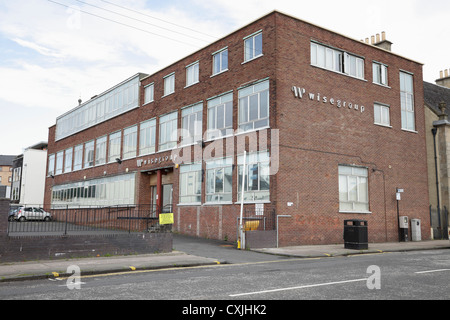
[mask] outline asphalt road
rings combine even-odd
[[[182,300],[181,304],[175,304],[172,313],[195,312],[195,309],[181,309],[185,307],[192,307],[191,301],[221,300],[232,304],[255,300],[260,304],[265,301],[282,300],[450,300],[450,250],[441,250],[389,253],[343,257],[312,259],[288,259],[270,255],[235,250],[214,241],[209,244],[212,251],[215,244],[219,246],[221,254],[226,254],[233,264],[175,269],[141,271],[81,278],[80,289],[68,290],[67,280],[43,280],[0,284],[0,300]],[[204,250],[204,256],[219,253],[207,250],[208,246],[196,246],[193,242],[190,250]],[[228,312],[222,307],[222,313]]]

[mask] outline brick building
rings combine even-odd
[[[247,154],[245,161],[244,208],[257,213],[271,209],[278,215],[291,215],[278,221],[280,246],[292,245],[342,243],[344,219],[368,220],[370,242],[398,241],[396,188],[405,190],[399,203],[399,214],[422,219],[422,239],[429,238],[427,167],[425,145],[422,64],[390,52],[387,40],[372,44],[350,38],[275,11],[151,75],[138,74],[61,116],[49,130],[49,160],[45,205],[136,205],[149,204],[174,212],[174,228],[178,232],[210,238],[236,240],[245,150]]]

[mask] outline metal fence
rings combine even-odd
[[[276,230],[276,216],[275,209],[272,208],[256,209],[245,208],[243,212],[243,223],[245,231],[261,231]],[[237,217],[237,226],[241,225],[240,224],[240,217]]]
[[[87,207],[61,206],[54,206],[50,209],[45,210],[41,207],[37,206],[11,206],[8,221],[8,235],[13,236],[68,235],[103,234],[129,233],[136,232],[150,232],[159,230],[159,221],[158,217],[160,212],[171,212],[171,206],[167,206],[159,210],[153,205],[120,205],[116,206],[104,207],[91,206]]]

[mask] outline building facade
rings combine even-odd
[[[48,142],[41,142],[25,149],[23,153],[15,158],[13,162],[12,173],[12,181],[11,204],[38,206],[42,207],[44,203],[44,192],[46,176],[47,158],[47,152]]]
[[[11,193],[12,172],[13,160],[15,156],[4,155],[0,155],[0,198],[9,198]]]
[[[275,11],[163,69],[151,75],[139,74],[61,116],[49,130],[49,150],[45,202],[49,206],[149,204],[174,213],[173,229],[181,233],[211,238],[235,240],[242,195],[246,211],[274,210],[277,215],[290,216],[279,220],[279,245],[342,243],[344,219],[368,220],[370,242],[398,241],[398,215],[423,219],[422,236],[429,239],[428,195],[422,74],[422,65],[372,44],[350,38]],[[401,202],[396,201],[396,188],[404,189]]]

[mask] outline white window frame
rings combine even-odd
[[[178,137],[178,131],[177,133],[178,125],[178,110],[173,112],[160,116],[159,121],[159,139],[158,150],[161,151],[169,150],[173,149],[177,147]]]
[[[197,61],[187,66],[186,67],[186,87],[192,86],[193,85],[199,83],[199,61]]]
[[[387,65],[374,61],[373,62],[372,70],[373,72],[373,83],[378,84],[384,86],[388,86],[388,69]]]
[[[108,138],[108,163],[112,163],[116,161],[116,159],[121,157],[121,144],[122,132],[120,131],[116,131],[118,132],[111,133]]]
[[[139,155],[145,155],[155,153],[156,149],[156,118],[155,118],[141,122],[140,127],[140,132],[139,139],[140,137],[139,150]]]
[[[202,184],[202,164],[195,163],[193,164],[180,165],[180,175],[179,198],[179,204],[196,205],[201,204]]]
[[[134,125],[134,126],[124,129],[123,134],[123,159],[128,159],[135,158],[137,154],[137,125]]]
[[[150,103],[154,101],[154,83],[152,83],[144,87],[144,104],[146,104]]]
[[[205,185],[206,191],[206,198],[205,203],[232,203],[232,192],[233,160],[232,156],[227,158],[219,159],[208,161],[206,163],[206,181]],[[229,182],[227,184],[226,175],[230,178]],[[222,181],[222,186],[220,190],[220,188],[220,177]]]
[[[64,173],[68,173],[72,171],[73,153],[73,149],[72,147],[65,150],[64,171]]]
[[[233,92],[229,92],[213,98],[208,99],[207,126],[207,140],[211,140],[233,135]],[[219,118],[218,113],[223,113],[223,121],[220,123],[218,123]],[[227,120],[232,122],[227,124]]]
[[[212,54],[213,58],[213,69],[212,74],[213,76],[219,74],[228,70],[228,47],[226,47]]]
[[[47,175],[49,176],[53,176],[55,171],[55,154],[51,154],[48,159],[48,170]]]
[[[164,96],[167,96],[175,92],[175,72],[172,73],[164,77]]]
[[[400,90],[401,110],[401,114],[402,128],[403,130],[415,132],[415,119],[414,96],[414,76],[409,73],[401,71],[400,74]],[[409,84],[405,82],[406,80],[411,82]]]
[[[90,168],[94,166],[94,162],[95,158],[94,156],[95,150],[95,144],[94,146],[95,141],[94,140],[87,142],[84,146],[85,150],[84,155],[84,168]]]
[[[249,86],[239,89],[238,126],[238,130],[241,132],[245,132],[267,128],[270,126],[270,80],[264,80]],[[251,111],[252,100],[254,103],[257,98],[257,117],[251,120],[250,121]],[[262,106],[261,104],[263,95],[266,95],[267,101],[267,113],[265,117],[262,113]],[[257,125],[258,122],[262,123]]]
[[[369,202],[369,186],[368,169],[364,167],[360,167],[344,165],[339,165],[339,210],[343,213],[370,213]]]
[[[390,120],[390,106],[385,104],[378,103],[374,103],[374,124],[384,126],[391,127]]]
[[[83,161],[83,144],[81,144],[74,147],[74,158],[73,171],[77,171],[82,169]]]
[[[55,175],[59,175],[63,173],[63,165],[64,155],[64,151],[60,151],[56,153],[56,161]]]
[[[95,165],[101,165],[106,164],[107,154],[106,155],[107,147],[107,136],[102,136],[104,137],[97,138],[96,141],[96,145],[95,150],[96,148],[95,157]]]
[[[256,153],[247,154],[245,169],[244,192],[244,203],[261,202],[270,202],[270,158],[268,152],[258,152]],[[242,179],[243,169],[244,155],[238,155],[237,162],[238,160],[238,181],[237,185],[238,201],[239,203],[241,201],[242,191]],[[257,168],[257,189],[249,189],[250,182],[256,175],[250,175],[250,170],[254,170]],[[267,184],[267,188],[261,188],[265,182]],[[267,177],[267,180],[266,180],[261,177]],[[254,186],[253,182],[251,186]]]
[[[200,102],[193,105],[183,108],[181,112],[181,145],[187,145],[195,143],[202,140],[203,120],[202,122],[203,108],[203,102]]]
[[[248,36],[243,39],[244,41],[244,63],[253,60],[262,56],[263,56],[263,41],[262,30],[260,30],[251,35]],[[260,48],[257,47],[258,44],[260,44]]]

